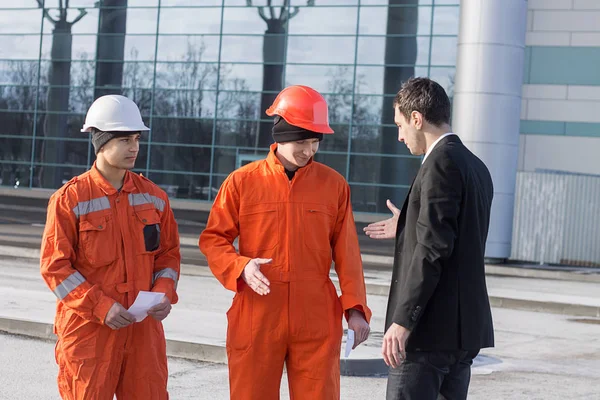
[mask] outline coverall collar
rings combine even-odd
[[[270,151],[267,157],[267,163],[275,170],[280,172],[285,173],[285,169],[283,165],[277,157],[276,155],[277,143],[273,143],[270,147]],[[297,169],[295,173],[301,173],[301,171],[307,170],[311,166],[314,157],[311,157],[307,164],[303,167]]]
[[[105,194],[110,195],[117,193],[117,189],[114,188],[104,177],[97,168],[95,161],[90,171],[91,176],[93,180],[102,190]],[[121,191],[128,192],[134,192],[136,188],[130,175],[131,173],[130,171],[126,171],[124,178],[124,182]]]

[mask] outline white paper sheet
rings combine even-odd
[[[345,352],[345,358],[348,358],[352,349],[354,345],[354,341],[355,333],[352,329],[348,329],[347,334]]]
[[[141,322],[147,317],[147,313],[149,309],[161,302],[165,294],[163,293],[152,292],[144,291],[140,291],[136,299],[132,305],[128,310],[135,318],[137,322]]]

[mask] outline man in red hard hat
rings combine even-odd
[[[349,328],[356,332],[355,346],[368,338],[371,312],[367,306],[364,279],[357,235],[351,207],[349,186],[342,176],[332,169],[312,160],[325,134],[333,134],[328,122],[327,103],[319,93],[307,86],[292,86],[282,90],[266,114],[275,117],[273,132],[274,143],[267,158],[247,165],[233,172],[222,185],[213,205],[206,228],[200,237],[199,245],[217,279],[228,289],[236,293],[228,313],[227,350],[229,365],[231,399],[278,400],[284,363],[287,370],[291,398],[316,400],[339,399],[340,393],[339,363],[342,333],[342,315],[346,316]],[[342,295],[338,297],[329,275],[332,260],[339,278]],[[232,243],[239,236],[239,253]]]

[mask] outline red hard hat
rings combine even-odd
[[[280,115],[288,123],[317,133],[330,134],[335,132],[330,128],[328,120],[328,107],[326,102],[322,95],[310,87],[299,85],[294,85],[284,89],[279,93],[271,107],[266,110],[266,114],[270,116]]]

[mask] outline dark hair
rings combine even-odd
[[[393,104],[394,108],[398,107],[400,112],[408,119],[413,111],[421,113],[426,121],[438,127],[445,123],[449,125],[451,110],[450,101],[443,87],[436,82],[428,78],[411,78],[403,84],[400,90],[395,97]]]

